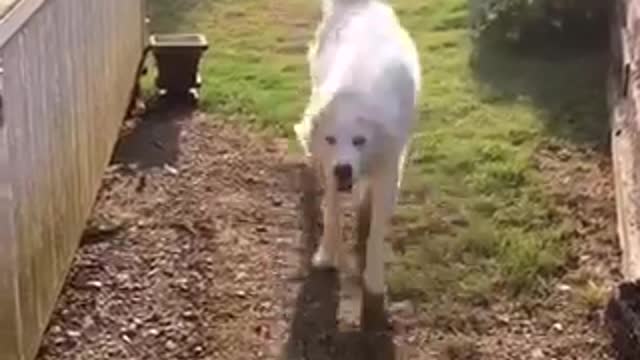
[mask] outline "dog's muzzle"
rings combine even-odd
[[[337,186],[337,190],[341,192],[350,192],[353,187],[353,170],[351,165],[347,164],[339,164],[334,167],[334,171],[333,171],[335,178]]]

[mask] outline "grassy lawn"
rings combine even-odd
[[[389,270],[391,295],[396,298],[416,297],[429,304],[451,301],[475,301],[499,294],[542,294],[556,274],[561,273],[567,260],[571,233],[557,214],[544,189],[545,177],[537,171],[533,156],[540,146],[561,146],[565,143],[591,143],[605,137],[606,112],[603,92],[603,60],[595,55],[558,54],[555,58],[517,54],[500,47],[474,47],[467,31],[467,0],[394,0],[393,4],[414,37],[422,56],[424,88],[419,122],[393,236],[398,244],[395,259]],[[202,66],[204,83],[202,104],[207,111],[223,115],[230,121],[248,122],[260,130],[291,137],[291,125],[297,121],[306,102],[309,88],[305,54],[318,14],[316,0],[149,0],[154,32],[179,31],[198,31],[206,34],[212,45]]]

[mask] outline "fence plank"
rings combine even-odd
[[[33,357],[68,268],[113,148],[121,121],[125,113],[143,49],[143,13],[142,0],[29,0],[19,3],[7,17],[0,20],[0,58],[4,73],[0,94],[3,100],[0,125],[0,244],[3,250],[0,254],[0,352],[3,360],[25,360]]]
[[[640,0],[616,0],[611,27],[611,47],[609,75],[607,84],[608,101],[611,117],[611,143],[616,194],[618,236],[622,253],[622,271],[625,281],[615,290],[607,309],[607,321],[619,359],[635,360],[640,358],[640,312],[637,311],[640,300],[640,120]]]

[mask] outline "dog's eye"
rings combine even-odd
[[[366,142],[366,138],[363,136],[357,136],[352,139],[353,146],[359,147],[363,146]]]
[[[333,136],[326,136],[325,138],[326,142],[330,145],[335,145],[336,141],[336,138]]]

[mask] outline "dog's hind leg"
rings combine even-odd
[[[338,194],[335,186],[331,184],[325,186],[323,221],[323,234],[319,245],[313,257],[312,262],[315,267],[320,268],[338,268],[340,260],[341,239],[340,207]]]

